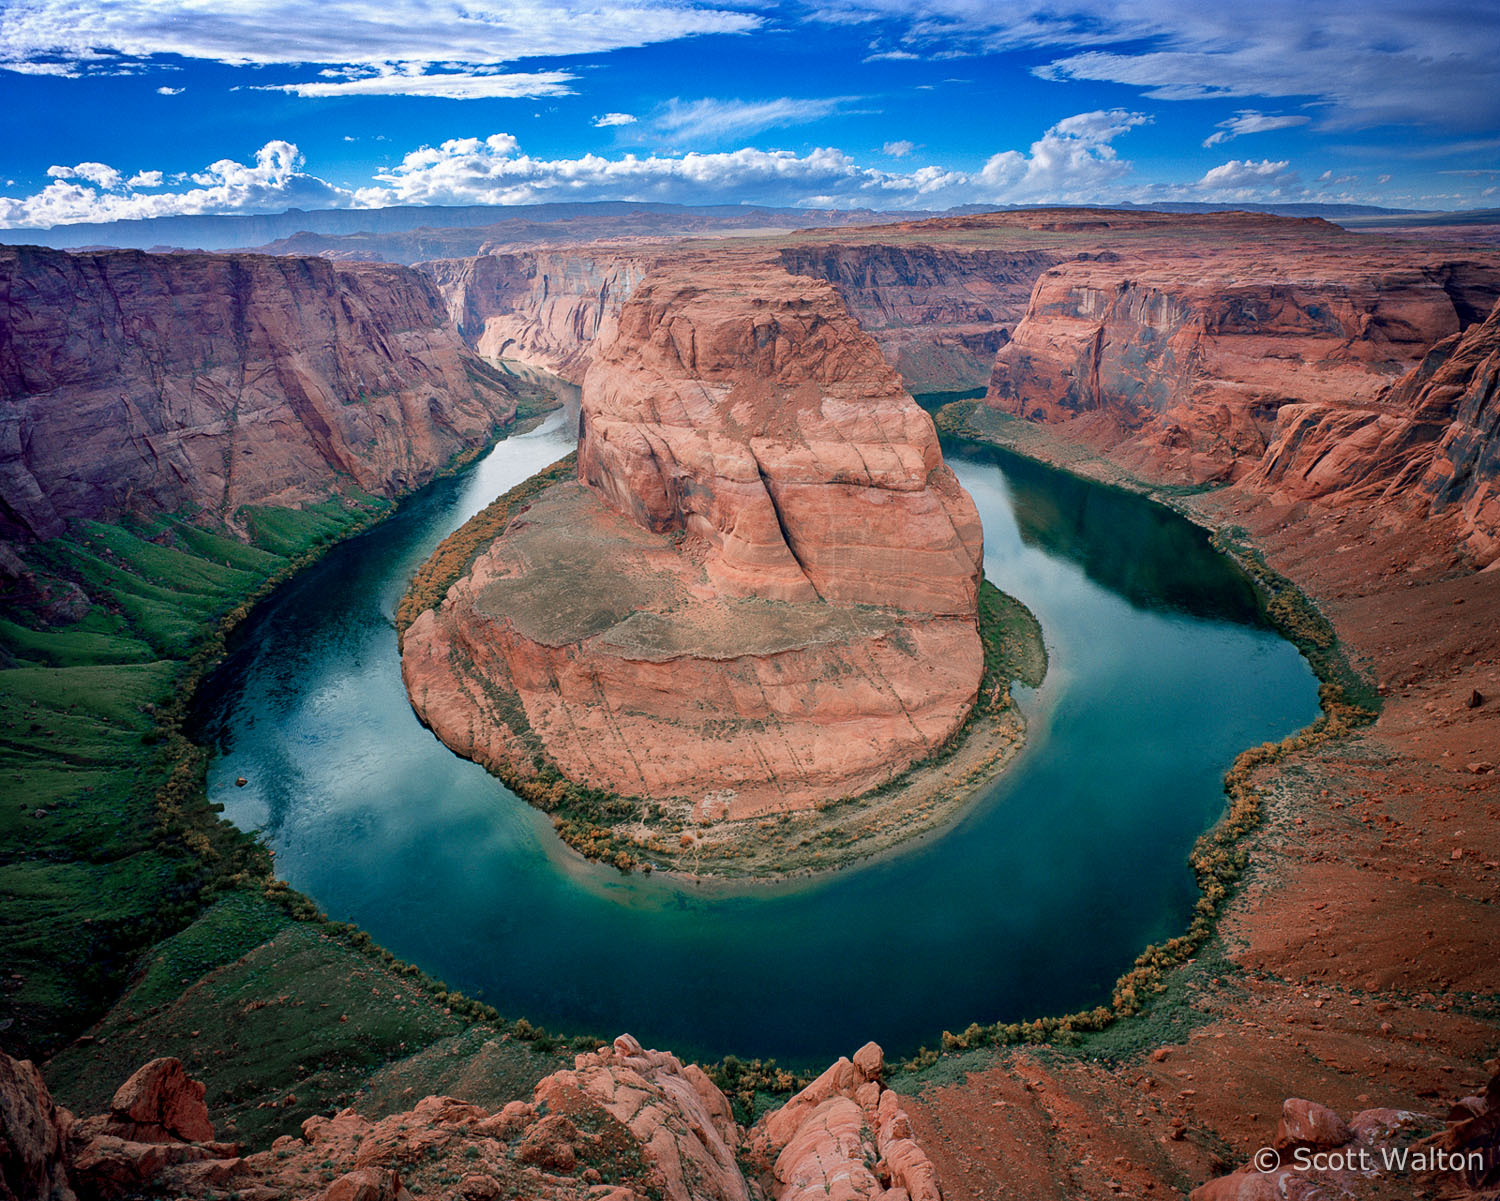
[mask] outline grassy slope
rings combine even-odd
[[[269,859],[255,841],[220,820],[202,790],[206,754],[179,732],[192,686],[221,653],[224,634],[260,595],[332,543],[386,515],[393,502],[353,492],[301,510],[247,510],[248,544],[170,516],[119,525],[89,524],[29,552],[37,579],[6,594],[0,637],[0,1049],[36,1058],[62,1048],[47,1069],[54,1093],[83,1113],[99,1108],[128,1073],[154,1055],[175,1054],[207,1076],[214,1113],[231,1117],[242,1138],[293,1130],[303,1118],[354,1098],[372,1072],[421,1052],[428,1058],[400,1076],[440,1084],[447,1061],[432,1049],[466,1036],[490,1047],[490,1091],[514,1097],[561,1063],[561,1049],[546,1033],[521,1027],[522,1038],[492,1010],[448,991],[351,928],[325,922],[310,902],[271,880]],[[49,622],[42,593],[57,595],[76,585],[94,603],[71,625]],[[66,1041],[97,1020],[93,1033],[65,1047]]]

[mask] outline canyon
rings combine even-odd
[[[1495,747],[1500,746],[1497,452],[1500,258],[1483,247],[1350,234],[1322,221],[1057,210],[748,238],[741,243],[533,247],[403,268],[255,257],[2,252],[11,324],[0,325],[6,537],[23,546],[81,519],[195,506],[231,524],[243,505],[308,503],[346,479],[377,493],[403,492],[510,420],[517,401],[482,356],[512,356],[585,382],[578,475],[537,498],[405,634],[406,668],[417,708],[463,754],[536,773],[537,748],[582,781],[684,791],[711,821],[764,815],[874,783],[949,735],[976,694],[977,533],[912,392],[986,391],[941,412],[940,426],[1169,503],[1304,589],[1380,699],[1379,716],[1354,735],[1301,749],[1253,774],[1264,821],[1243,845],[1253,868],[1217,918],[1223,935],[1174,968],[1149,1006],[1082,1045],[996,1047],[958,1032],[937,1072],[902,1085],[903,1127],[881,1116],[898,1095],[838,1064],[835,1083],[776,1112],[810,1115],[734,1127],[686,1066],[627,1042],[589,1052],[523,1114],[421,1102],[398,1119],[338,1113],[254,1159],[283,1196],[395,1196],[409,1150],[432,1145],[458,1171],[466,1126],[504,1129],[477,1157],[544,1194],[570,1153],[576,1167],[611,1136],[621,1074],[681,1123],[691,1089],[701,1179],[686,1194],[805,1196],[877,1159],[861,1197],[935,1178],[948,1196],[1170,1195],[1225,1175],[1268,1141],[1335,1147],[1390,1138],[1390,1116],[1441,1139],[1440,1098],[1484,1095],[1497,1032]],[[364,1179],[292,1187],[273,1172],[327,1160]],[[908,1128],[928,1167],[896,1182],[891,1136]],[[727,1149],[761,1147],[770,1177],[728,1170],[707,1130]],[[723,761],[678,751],[683,721],[720,740]],[[718,694],[744,719],[710,731],[692,701]],[[1200,1197],[1259,1196],[1260,1175],[1238,1172]],[[815,720],[828,714],[866,726],[852,750]],[[757,794],[759,755],[784,755],[778,788]],[[816,687],[832,674],[860,712],[838,713]],[[1491,1137],[1493,1099],[1452,1124],[1491,1119],[1449,1139]],[[499,679],[525,700],[525,720],[478,681]],[[771,711],[815,718],[769,737]],[[1432,1183],[1459,1197],[1493,1184],[1453,1178]],[[198,332],[180,345],[140,312]],[[740,772],[733,797],[711,795],[723,767]],[[589,1120],[551,1121],[587,1093]],[[1286,1196],[1329,1182],[1281,1176]],[[1337,1127],[1304,1097],[1356,1118]],[[626,709],[635,725],[614,729],[602,714]],[[859,554],[835,553],[857,525]],[[635,756],[650,739],[673,754]]]

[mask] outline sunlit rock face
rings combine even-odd
[[[446,743],[505,772],[534,772],[538,751],[574,780],[617,792],[709,802],[731,817],[797,807],[867,791],[939,746],[960,725],[976,697],[982,666],[975,614],[982,538],[976,509],[942,460],[932,424],[827,283],[787,274],[772,263],[726,256],[659,266],[622,306],[615,335],[597,350],[584,385],[578,483],[556,487],[511,523],[435,611],[422,615],[405,635],[403,664],[413,705]]]

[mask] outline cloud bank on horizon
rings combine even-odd
[[[987,0],[508,0],[503,9],[428,0],[216,0],[10,0],[0,21],[0,226],[24,227],[169,215],[404,204],[505,204],[598,199],[897,209],[979,204],[1198,201],[1233,203],[1315,201],[1448,208],[1500,206],[1500,10],[1481,2],[1435,6],[1411,0],[1208,7],[1191,0],[1023,0],[1002,7]]]

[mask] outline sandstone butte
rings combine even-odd
[[[620,307],[615,334],[596,348],[583,387],[577,482],[553,487],[513,521],[434,610],[421,615],[404,635],[403,671],[414,708],[447,744],[506,775],[530,777],[542,755],[572,780],[620,794],[687,799],[716,818],[798,808],[867,791],[945,743],[976,699],[983,664],[975,617],[982,537],[976,509],[942,459],[934,427],[827,283],[789,275],[775,263],[731,259],[710,271],[702,261],[660,264]]]
[[[179,1059],[161,1057],[142,1066],[116,1091],[107,1113],[79,1119],[55,1103],[35,1065],[0,1054],[0,1198],[11,1201],[104,1201],[145,1196],[244,1201],[411,1201],[414,1195],[472,1201],[519,1197],[550,1201],[942,1201],[933,1166],[916,1140],[901,1097],[886,1086],[884,1054],[874,1042],[833,1064],[807,1087],[747,1129],[737,1124],[730,1102],[701,1068],[624,1035],[536,1083],[531,1100],[514,1100],[494,1112],[449,1096],[427,1096],[406,1110],[374,1120],[351,1109],[303,1121],[300,1138],[286,1134],[256,1154],[216,1139],[202,1084],[188,1077]]]
[[[515,396],[503,378],[464,344],[447,323],[444,302],[429,277],[404,267],[336,265],[325,260],[201,254],[154,255],[131,251],[70,254],[33,247],[0,247],[0,294],[6,310],[0,340],[0,537],[54,537],[73,519],[114,519],[125,513],[193,510],[233,524],[242,505],[297,505],[324,497],[337,480],[383,495],[398,495],[430,479],[458,453],[475,448],[515,415]]]

